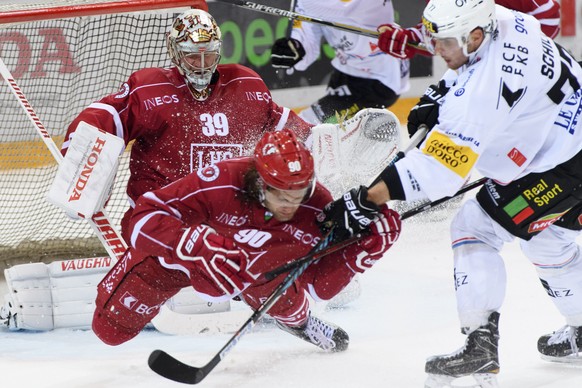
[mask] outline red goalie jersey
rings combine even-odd
[[[310,127],[293,112],[274,103],[269,90],[259,75],[250,69],[239,65],[219,65],[210,85],[211,94],[204,102],[194,99],[183,77],[175,67],[167,69],[155,68],[142,69],[132,74],[117,93],[107,96],[86,108],[69,126],[62,152],[66,153],[72,134],[81,120],[124,139],[126,144],[135,140],[131,150],[130,169],[131,173],[127,189],[128,196],[135,202],[140,195],[164,186],[192,172],[221,160],[248,154],[264,131],[276,130],[284,127],[293,129],[302,140],[307,137]],[[122,221],[122,232],[127,240],[127,221],[131,212],[131,208]]]

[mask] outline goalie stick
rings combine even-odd
[[[170,380],[187,384],[196,384],[202,381],[236,345],[245,334],[251,331],[255,325],[279,299],[283,294],[308,267],[313,262],[331,253],[348,246],[361,238],[357,235],[347,240],[335,244],[331,244],[333,236],[333,227],[308,255],[298,259],[301,263],[294,267],[291,271],[251,316],[234,334],[213,358],[206,364],[201,367],[191,366],[175,358],[166,352],[158,349],[153,351],[148,358],[148,365],[153,371]],[[404,157],[405,153],[415,147],[424,137],[429,129],[425,126],[420,126],[419,129],[411,139],[405,149],[392,158],[388,165],[392,164]]]
[[[257,11],[263,13],[287,18],[291,20],[295,20],[323,25],[369,37],[376,38],[380,35],[378,31],[358,27],[345,24],[328,21],[318,18],[308,16],[270,6],[242,0],[216,0],[219,2],[231,4],[240,7]],[[423,51],[429,51],[421,44],[413,44],[408,41],[407,45],[411,46]]]
[[[16,82],[3,60],[0,57],[0,73],[30,120],[57,163],[61,162],[63,158],[60,151],[23,92]],[[118,232],[111,223],[104,211],[103,209],[93,215],[91,219],[85,218],[112,259],[116,260],[120,260],[126,249],[126,243]]]

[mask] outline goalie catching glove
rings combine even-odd
[[[398,239],[401,228],[401,221],[400,216],[396,211],[389,209],[386,205],[382,205],[378,215],[370,225],[369,230],[370,234],[364,237],[356,243],[349,246],[342,252],[347,265],[352,271],[361,273],[373,266],[394,243]]]
[[[343,241],[368,229],[378,214],[379,216],[380,208],[375,204],[367,199],[368,192],[366,186],[361,186],[351,190],[338,199],[328,204],[320,216],[318,221],[320,228],[325,235],[333,228],[333,242]]]
[[[193,288],[199,292],[217,298],[226,296],[230,298],[238,295],[255,280],[248,270],[249,256],[244,250],[239,248],[233,240],[220,235],[211,227],[204,225],[199,225],[188,228],[179,240],[174,250],[175,257],[189,270]]]
[[[272,47],[271,54],[271,61],[274,68],[290,69],[304,57],[306,53],[304,47],[298,40],[291,38],[280,38],[275,41]]]

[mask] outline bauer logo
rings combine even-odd
[[[459,145],[455,143],[447,136],[437,132],[432,132],[429,138],[426,142],[422,152],[433,157],[447,168],[463,178],[467,177],[468,174],[477,160],[478,155],[469,147]]]

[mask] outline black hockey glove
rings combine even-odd
[[[368,229],[370,225],[379,213],[380,209],[375,203],[367,200],[368,192],[366,186],[360,186],[359,188],[355,188],[346,193],[340,198],[328,204],[318,218],[318,225],[325,235],[333,226],[333,242],[342,241]]]
[[[443,98],[449,89],[445,84],[444,80],[440,80],[438,84],[429,86],[420,100],[411,110],[408,116],[408,121],[407,126],[410,138],[418,131],[419,126],[426,125],[430,131],[438,122],[439,108],[442,103]]]
[[[271,50],[271,60],[273,68],[281,68],[286,69],[291,68],[305,56],[305,50],[302,44],[298,40],[291,38],[280,38],[275,41]]]

